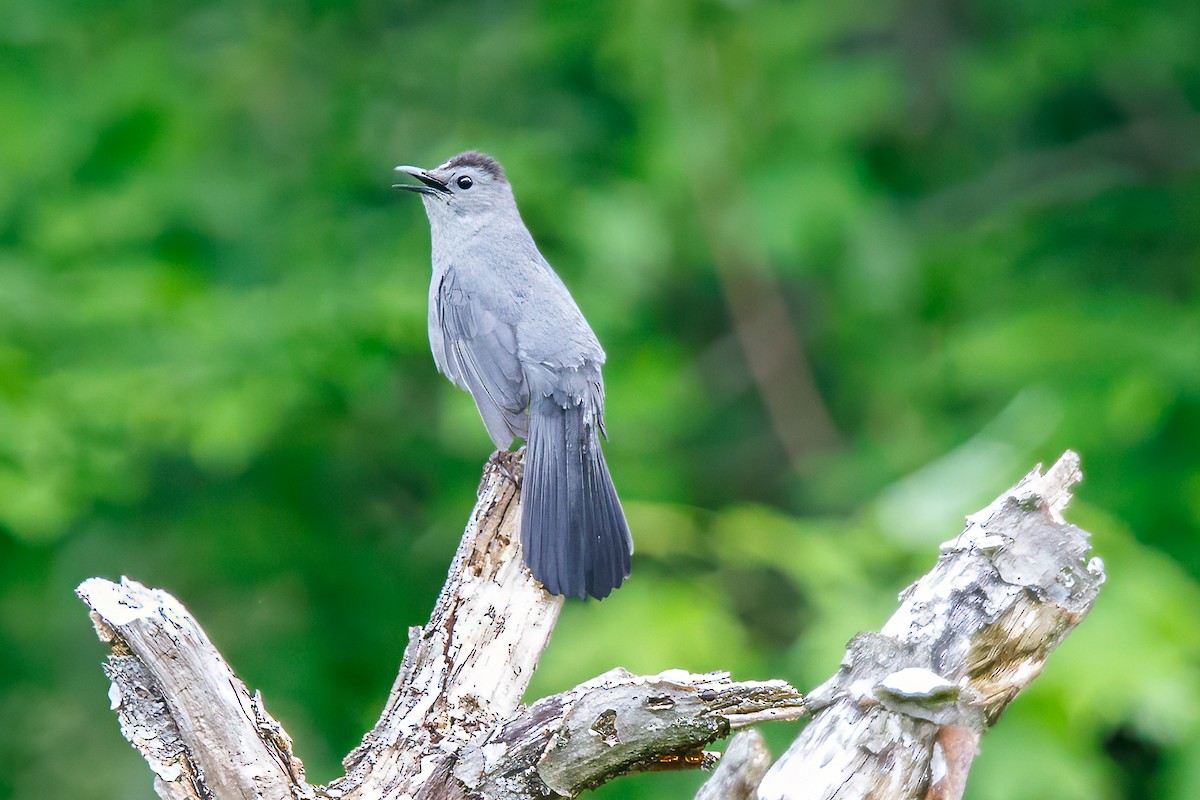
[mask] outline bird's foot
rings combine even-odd
[[[479,487],[479,492],[482,492],[489,471],[493,467],[499,471],[501,475],[509,480],[519,488],[522,482],[524,447],[520,447],[517,451],[497,450],[490,457]]]

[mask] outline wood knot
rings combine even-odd
[[[607,709],[600,714],[590,727],[590,731],[599,738],[607,745],[611,747],[621,743],[616,728],[616,711],[612,709]]]

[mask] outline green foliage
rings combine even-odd
[[[969,798],[1182,798],[1200,795],[1200,466],[1200,5],[1188,0],[1152,4],[657,2],[503,4],[0,2],[0,610],[0,797],[152,798],[147,769],[117,734],[88,621],[70,591],[85,576],[126,574],[177,593],[292,734],[314,780],[328,779],[377,714],[403,649],[405,629],[427,615],[468,512],[488,440],[469,399],[435,374],[425,338],[428,236],[418,204],[389,190],[393,163],[437,163],[462,148],[485,148],[505,163],[530,226],[608,348],[609,458],[639,545],[631,583],[602,604],[569,603],[531,692],[558,691],[611,667],[729,669],[739,678],[782,676],[805,688],[828,676],[853,632],[878,627],[967,513],[1067,446],[1082,452],[1087,479],[1070,516],[1093,531],[1111,576],[1095,611],[984,741]],[[627,778],[601,790],[603,798],[691,797],[700,775]],[[764,374],[744,355],[744,336],[778,355]],[[778,753],[795,728],[767,730]]]

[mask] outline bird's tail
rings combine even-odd
[[[633,541],[601,450],[596,417],[581,404],[562,407],[549,397],[531,406],[522,492],[522,541],[526,562],[533,574],[551,594],[603,599],[629,575]]]

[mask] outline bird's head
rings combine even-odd
[[[395,170],[416,178],[420,184],[396,184],[397,188],[421,194],[432,227],[478,223],[498,211],[515,210],[515,203],[510,186],[499,163],[488,155],[475,151],[470,151],[455,156],[440,166],[430,169],[411,166],[397,166]]]

